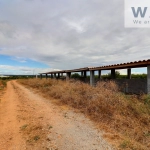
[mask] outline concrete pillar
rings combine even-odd
[[[129,69],[131,68],[127,69],[127,79],[131,79],[131,69]]]
[[[58,80],[60,77],[60,73],[58,73]]]
[[[54,73],[54,77],[56,80],[56,73]]]
[[[87,72],[85,70],[84,72],[84,78],[88,77],[87,76]]]
[[[63,77],[63,73],[61,73],[61,77]]]
[[[51,78],[53,78],[53,74],[51,74]]]
[[[46,80],[48,77],[46,73],[46,75]]]
[[[42,74],[40,74],[40,78],[42,79]]]
[[[83,70],[81,73],[81,77],[83,77],[83,72],[84,74]]]
[[[98,70],[98,79],[101,79],[101,70]]]
[[[67,72],[66,75],[66,80],[69,80],[71,76],[71,72]]]
[[[111,69],[111,79],[115,79],[115,69]]]
[[[91,86],[95,86],[95,82],[94,71],[92,71],[94,70],[90,71],[90,84]]]
[[[147,68],[147,94],[150,94],[150,65],[148,65]]]

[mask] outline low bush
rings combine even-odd
[[[0,90],[3,90],[7,85],[7,81],[5,80],[0,80]]]

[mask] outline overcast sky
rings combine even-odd
[[[150,29],[130,29],[124,27],[124,0],[50,0],[0,0],[0,70],[0,74],[30,74],[40,72],[60,69],[60,70],[94,66],[109,65],[117,63],[127,62],[148,59],[150,58]],[[140,72],[137,68],[135,72]],[[144,72],[143,68],[141,72]]]

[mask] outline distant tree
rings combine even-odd
[[[75,78],[76,79],[82,77],[77,73],[75,73],[71,75],[71,78]]]
[[[115,71],[115,77],[118,78],[120,77],[120,72],[119,71]],[[107,75],[108,79],[111,79],[111,73],[108,73],[108,77]]]
[[[115,71],[115,75],[117,79],[118,78],[120,77],[120,72],[119,71]]]

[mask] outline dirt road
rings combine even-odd
[[[36,92],[26,88],[15,81],[9,81],[7,87],[7,88],[4,94],[1,98],[0,107],[0,150],[61,150],[109,150],[113,149],[102,137],[102,133],[97,130],[94,126],[90,120],[80,113],[73,110],[66,106],[61,106],[51,103],[57,100],[52,99],[48,100],[41,96]]]

